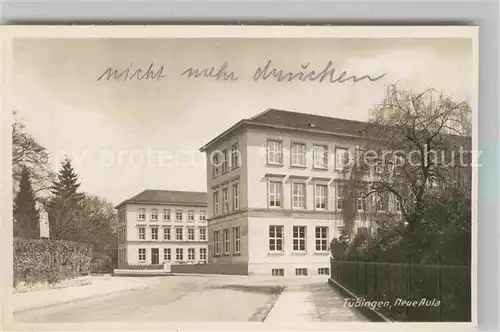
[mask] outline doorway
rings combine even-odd
[[[159,265],[159,249],[157,248],[152,248],[151,251],[151,264],[154,265]]]

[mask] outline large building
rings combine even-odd
[[[202,263],[207,261],[207,197],[205,192],[193,192],[161,190],[146,190],[133,197],[124,201],[117,206],[119,223],[118,230],[118,268],[124,268],[131,265],[160,265],[166,263],[178,264],[193,263]]]
[[[206,153],[207,165],[209,263],[238,265],[250,275],[313,275],[329,273],[329,245],[331,240],[338,236],[344,226],[342,212],[344,199],[341,184],[345,181],[342,162],[348,154],[362,148],[365,142],[359,133],[367,123],[286,111],[270,109],[252,118],[241,120],[201,148]],[[363,213],[366,202],[361,198],[356,204],[358,211],[354,226],[355,231],[369,231],[371,227],[368,214]]]

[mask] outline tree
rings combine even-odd
[[[52,196],[48,203],[50,237],[54,239],[63,239],[70,240],[70,234],[74,231],[74,227],[75,220],[72,219],[73,210],[77,208],[79,201],[83,198],[83,194],[78,192],[80,185],[78,182],[78,176],[75,172],[71,164],[71,159],[66,157],[62,164],[57,176],[57,178],[52,187]]]
[[[362,133],[367,143],[360,155],[354,158],[344,176],[345,196],[344,220],[348,223],[352,221],[358,212],[354,205],[364,198],[370,218],[380,225],[400,225],[402,221],[407,227],[403,229],[408,251],[414,254],[417,249],[423,249],[418,235],[424,225],[424,220],[428,220],[427,212],[428,202],[438,198],[447,190],[460,187],[463,194],[470,192],[471,185],[469,152],[471,145],[471,110],[467,102],[457,102],[431,88],[419,93],[400,89],[395,85],[391,85],[384,100],[372,110],[371,119]]]
[[[49,167],[49,156],[47,151],[44,146],[39,143],[31,134],[27,132],[24,124],[19,121],[16,110],[13,113],[12,136],[12,164],[13,174],[14,194],[17,192],[24,168],[27,168],[31,178],[33,189],[35,193],[49,189],[51,180],[53,175]]]
[[[14,200],[14,204],[13,215],[15,220],[14,227],[14,237],[31,238],[39,238],[40,236],[39,214],[36,205],[36,198],[31,185],[29,169],[24,168],[21,174],[19,190]]]

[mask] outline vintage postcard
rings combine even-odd
[[[2,157],[4,257],[3,317],[6,330],[177,330],[392,329],[423,328],[419,323],[453,323],[450,329],[471,329],[476,324],[476,177],[480,153],[477,149],[478,27],[404,27],[168,26],[62,27],[15,26],[2,28]]]

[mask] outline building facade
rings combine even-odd
[[[118,268],[125,268],[131,265],[159,265],[167,263],[176,264],[191,264],[207,262],[207,245],[208,241],[207,228],[207,202],[206,193],[200,192],[169,191],[164,190],[146,190],[116,206],[118,214],[119,225],[117,230],[118,242]]]
[[[345,171],[344,164],[346,158],[363,148],[364,141],[358,132],[366,123],[271,109],[249,119],[240,121],[200,149],[207,154],[207,170],[209,262],[215,264],[237,264],[246,265],[250,275],[308,275],[329,274],[329,245],[332,239],[339,236],[344,226],[342,214],[344,198]],[[371,231],[372,225],[365,198],[360,198],[356,203],[357,212],[353,227],[356,232]]]

